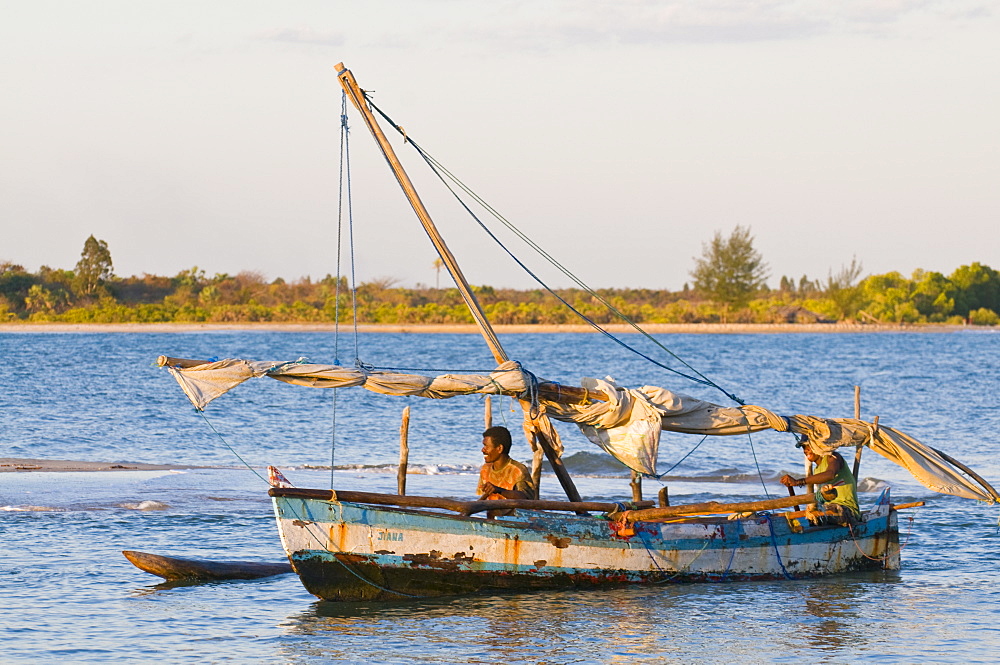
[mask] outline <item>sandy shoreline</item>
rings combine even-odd
[[[0,458],[0,473],[7,472],[59,472],[100,471],[125,471],[176,470],[202,468],[196,466],[180,464],[169,465],[128,462],[96,462],[23,458]]]
[[[247,332],[302,332],[333,333],[333,324],[251,323],[222,324],[218,323],[78,324],[56,323],[0,323],[0,333],[178,333],[240,331]],[[690,324],[643,324],[643,329],[649,333],[670,334],[733,334],[800,333],[946,332],[990,328],[955,325],[924,324],[920,325],[824,324],[791,324],[694,323]],[[360,333],[451,333],[478,334],[478,328],[472,324],[381,324],[358,325]],[[498,334],[551,333],[595,333],[594,329],[587,325],[579,324],[552,325],[548,324],[529,325],[495,325]],[[605,325],[608,331],[618,334],[635,332],[632,328],[623,324]],[[340,330],[349,334],[354,328],[341,325]]]

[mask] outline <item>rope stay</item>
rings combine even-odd
[[[340,144],[340,166],[338,176],[338,200],[336,256],[334,323],[334,365],[340,365],[339,354],[340,330],[340,300],[343,219],[345,155],[346,131],[348,124],[346,93],[342,93]],[[330,467],[330,484],[333,489],[335,482],[334,474],[336,451],[336,440],[338,391],[333,391],[332,402],[332,417]]]
[[[345,206],[349,251],[349,263],[351,278],[352,315],[355,365],[359,363],[359,339],[357,315],[357,291],[352,196],[348,115],[347,114],[347,94],[343,91],[340,120],[340,157],[338,179],[338,191],[336,263],[334,318],[334,364],[340,365],[341,286],[343,275],[342,261],[345,214]],[[330,483],[332,489],[335,482],[334,474],[335,467],[338,391],[333,391],[331,446],[330,465],[331,471]]]
[[[270,486],[270,482],[265,478],[255,469],[234,449],[230,445],[219,431],[215,427],[213,423],[208,418],[203,409],[195,409],[229,451],[233,453],[251,472],[264,482]]]
[[[662,479],[681,464],[686,459],[697,450],[708,437],[707,433],[693,448],[665,472],[652,476],[657,480],[662,482]]]
[[[745,405],[744,401],[715,382],[678,356],[570,271],[491,206],[416,143],[413,138],[403,133],[402,129],[366,95],[366,103],[405,138],[462,206],[491,239],[535,281],[582,320],[615,343],[661,368],[698,384],[714,387],[738,404]],[[558,294],[508,248],[471,209],[450,184],[449,180],[543,258],[587,293],[598,300],[612,313],[692,372],[688,374],[662,363],[623,341],[579,310]]]
[[[427,152],[363,92],[365,102],[401,135],[405,143],[411,145],[460,205],[492,240],[523,270],[546,291],[595,330],[616,344],[660,368],[698,384],[715,388],[738,405],[743,406],[747,403],[734,393],[727,390],[686,361],[650,334],[607,299],[584,282],[505,217],[436,159]],[[471,208],[455,188],[461,191],[546,261],[588,294],[602,304],[611,313],[691,372],[680,371],[654,358],[624,341],[575,307],[560,295],[514,254]],[[766,495],[770,497],[756,454],[748,426],[748,441],[758,474]],[[675,469],[693,450],[670,469]],[[653,477],[659,478],[670,471]]]

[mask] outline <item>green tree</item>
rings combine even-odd
[[[440,273],[444,265],[443,261],[439,258],[436,258],[433,263],[433,268],[435,269],[436,275],[435,288],[438,289],[440,288]]]
[[[182,271],[175,276],[173,280],[175,287],[179,287],[184,286],[191,287],[196,289],[201,287],[206,281],[206,276],[205,271],[198,268],[198,266],[193,266],[192,268]]]
[[[969,313],[969,321],[975,325],[985,325],[994,326],[1000,323],[1000,317],[993,311],[987,308],[980,308]]]
[[[918,269],[913,274],[914,290],[912,296],[913,302],[918,311],[930,321],[935,322],[945,321],[956,305],[953,295],[955,288],[951,281],[942,274],[934,271],[925,271]]]
[[[50,291],[40,284],[34,284],[29,289],[27,295],[24,300],[25,304],[25,309],[32,314],[45,314],[52,313],[55,309],[57,302],[56,296]]]
[[[913,282],[897,271],[893,271],[885,274],[868,276],[860,285],[863,293],[869,315],[882,322],[895,322],[899,323],[919,321],[921,316],[912,300]]]
[[[113,277],[113,267],[111,255],[106,242],[91,235],[86,240],[81,254],[81,258],[76,265],[74,288],[77,294],[86,297],[98,294],[107,281]]]
[[[729,306],[744,307],[754,295],[764,287],[768,272],[767,267],[760,254],[753,246],[753,238],[749,228],[737,225],[727,239],[718,230],[711,241],[703,246],[702,258],[695,258],[695,268],[690,273],[694,281],[694,287],[711,299]]]
[[[958,267],[949,278],[956,288],[954,310],[956,314],[966,317],[974,310],[985,308],[995,311],[1000,311],[1000,273],[986,265],[975,262],[970,265]]]
[[[7,262],[0,262],[0,299],[8,305],[9,313],[21,309],[30,287],[37,282],[32,275],[25,271],[23,266]]]
[[[831,300],[836,311],[836,319],[841,320],[853,318],[862,307],[864,303],[864,294],[861,286],[857,283],[863,271],[862,264],[853,256],[851,263],[842,267],[837,273],[829,272],[824,291],[824,295]]]

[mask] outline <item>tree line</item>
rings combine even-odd
[[[909,278],[897,272],[864,276],[861,264],[855,260],[823,279],[781,277],[776,288],[767,287],[768,267],[753,245],[750,229],[738,226],[728,237],[719,232],[705,245],[691,272],[692,281],[679,291],[655,289],[559,289],[555,295],[541,289],[525,290],[473,287],[490,320],[496,324],[574,324],[580,321],[559,299],[567,301],[584,316],[603,324],[619,321],[602,300],[637,323],[803,323],[826,322],[897,323],[934,323],[990,325],[1000,324],[1000,273],[981,263],[964,264],[949,275],[917,269]],[[345,278],[302,279],[288,282],[280,278],[269,281],[257,272],[208,275],[196,266],[171,277],[154,275],[117,277],[107,243],[90,235],[73,270],[42,267],[34,274],[11,262],[0,262],[0,321],[87,323],[241,323],[248,322],[317,323],[340,321],[376,324],[436,324],[473,323],[457,289],[423,286],[405,289],[389,278],[362,282],[352,289]]]

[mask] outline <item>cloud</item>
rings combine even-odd
[[[804,39],[827,34],[846,34],[889,35],[908,19],[926,17],[939,21],[970,20],[989,17],[990,13],[981,0],[843,0],[832,2],[828,0],[592,0],[588,2],[570,0],[542,3],[512,0],[493,16],[489,26],[481,25],[475,30],[466,25],[449,36],[453,39],[471,38],[478,42],[501,42],[510,47],[544,51],[571,46],[593,46],[605,44],[650,45],[676,43],[731,43]]]
[[[258,40],[279,43],[315,46],[342,47],[345,42],[345,38],[342,34],[320,32],[310,28],[281,28],[259,33],[254,37]]]

